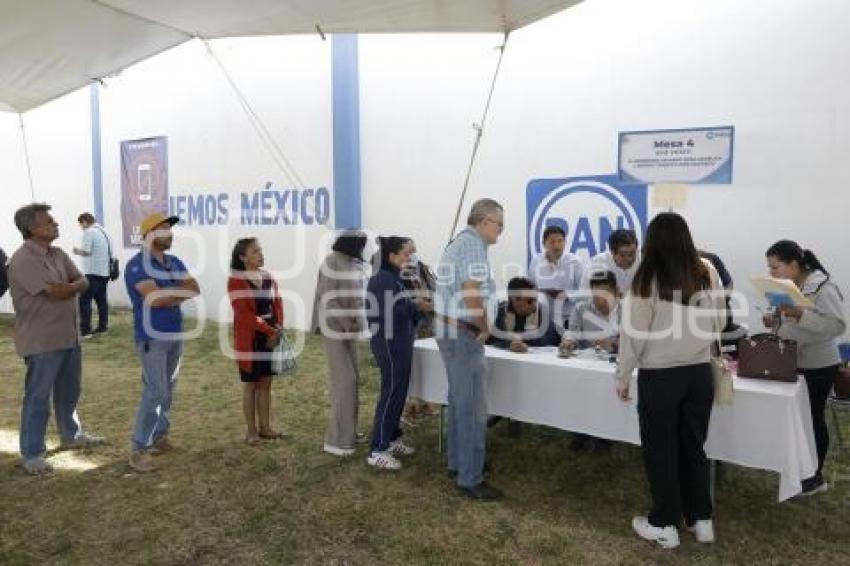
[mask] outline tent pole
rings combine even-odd
[[[477,156],[484,130],[499,73],[509,37],[510,31],[504,33],[504,40],[502,45],[498,47],[500,52],[481,119],[479,123],[473,124],[476,134],[471,155],[455,217],[447,241],[451,242],[456,231],[467,192],[473,169]]]

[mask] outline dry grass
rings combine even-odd
[[[139,393],[138,362],[131,347],[129,320],[125,313],[116,314],[111,333],[84,344],[84,390],[80,410],[85,427],[110,439],[111,445],[90,451],[56,454],[51,460],[60,467],[51,478],[31,478],[19,468],[16,452],[23,367],[11,348],[11,318],[0,318],[0,563],[7,564],[556,564],[847,564],[850,535],[847,481],[850,463],[847,453],[829,463],[826,475],[841,478],[834,491],[806,501],[776,504],[777,476],[727,465],[718,488],[716,520],[719,542],[713,546],[698,546],[685,534],[682,547],[672,552],[658,550],[630,534],[629,518],[648,504],[638,449],[620,444],[608,455],[571,455],[566,432],[525,425],[520,439],[507,437],[502,424],[491,432],[488,447],[492,482],[506,491],[507,499],[497,504],[476,504],[457,497],[436,452],[437,424],[435,418],[410,432],[413,440],[422,449],[398,475],[376,473],[364,464],[365,448],[356,457],[343,462],[320,452],[327,410],[324,358],[317,342],[309,337],[298,375],[274,386],[274,419],[292,437],[254,449],[241,443],[240,391],[232,362],[219,353],[215,328],[188,344],[175,399],[172,439],[182,449],[159,460],[161,471],[145,476],[130,473],[126,463],[130,427]],[[369,431],[377,379],[363,347],[362,429]]]

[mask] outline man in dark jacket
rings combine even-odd
[[[527,353],[529,347],[558,346],[561,340],[556,326],[553,321],[548,302],[544,304],[546,308],[541,308],[538,299],[538,291],[533,282],[523,277],[515,277],[508,282],[508,299],[499,304],[497,314],[487,344],[518,353]],[[509,421],[508,432],[512,437],[520,434],[520,422]],[[502,419],[498,416],[491,416],[488,420],[488,427],[492,427]]]
[[[515,277],[508,282],[508,299],[499,304],[493,330],[486,344],[520,353],[528,352],[528,347],[559,346],[561,339],[548,308],[541,308],[538,299],[538,292],[534,284],[529,279],[522,277]]]

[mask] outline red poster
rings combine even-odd
[[[122,221],[125,247],[137,247],[141,245],[140,223],[148,215],[155,212],[168,213],[167,138],[162,136],[144,139],[122,141],[120,145],[121,161]]]

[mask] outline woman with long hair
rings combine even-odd
[[[230,267],[232,272],[226,285],[233,312],[234,345],[240,377],[243,384],[243,411],[247,426],[245,441],[250,445],[256,445],[263,439],[274,439],[282,436],[270,427],[271,390],[272,372],[270,364],[270,355],[273,348],[279,343],[284,319],[282,303],[276,283],[270,274],[263,269],[264,259],[262,248],[256,237],[239,239],[233,248]]]
[[[829,443],[829,436],[825,418],[826,401],[839,370],[841,360],[836,339],[846,331],[846,324],[842,307],[843,297],[840,290],[813,252],[803,249],[795,241],[779,240],[766,251],[769,272],[772,277],[792,280],[806,297],[812,301],[814,307],[808,308],[787,305],[779,306],[777,314],[769,314],[764,317],[765,326],[774,329],[781,338],[797,341],[797,366],[807,382],[818,460],[818,465],[815,475],[802,481],[802,495],[811,495],[829,489],[821,474]]]
[[[328,380],[331,409],[323,449],[328,454],[344,457],[355,453],[355,443],[358,439],[357,427],[359,411],[359,367],[357,349],[357,340],[364,327],[364,267],[363,252],[367,242],[366,234],[358,231],[345,231],[338,236],[319,269],[312,313],[311,332],[322,335],[328,363]]]
[[[620,341],[620,357],[617,370],[617,392],[622,401],[630,401],[629,385],[634,369],[638,368],[638,409],[642,450],[652,501],[648,516],[635,517],[631,524],[638,535],[665,548],[673,548],[679,545],[678,527],[682,520],[700,542],[713,542],[712,504],[709,487],[709,465],[703,446],[706,439],[714,394],[710,352],[726,320],[720,283],[713,267],[699,256],[685,220],[676,213],[662,213],[655,217],[648,227],[642,252],[642,260],[623,305]]]

